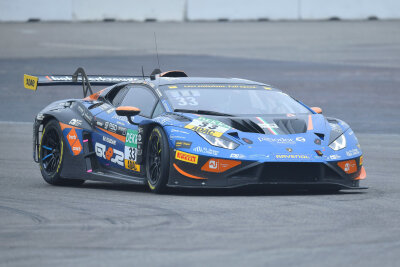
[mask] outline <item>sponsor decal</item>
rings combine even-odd
[[[162,125],[166,125],[168,123],[172,121],[173,120],[169,117],[165,116],[160,116],[162,117],[158,117],[153,120],[161,124]]]
[[[250,139],[244,138],[241,139],[248,144],[253,144],[253,143]]]
[[[247,157],[245,155],[241,154],[231,153],[230,156],[230,158],[241,159]]]
[[[336,154],[335,155],[331,155],[327,157],[328,159],[333,160],[337,160],[341,158],[341,156]]]
[[[40,121],[43,120],[44,116],[43,113],[38,113],[37,117],[35,118]]]
[[[346,151],[346,155],[350,157],[353,156],[360,154],[360,151],[356,148],[351,150]]]
[[[125,146],[124,148],[125,162],[128,161],[133,161],[133,162],[137,161],[138,149],[137,150],[138,137],[139,135],[137,130],[134,130],[128,129],[126,133]],[[128,165],[132,167],[132,164],[128,163],[130,164]],[[125,168],[127,165],[128,164],[125,164]],[[130,169],[132,168],[127,168]]]
[[[258,137],[258,140],[261,142],[265,142],[263,141],[270,142],[271,142],[279,144],[294,144],[296,143],[294,139],[290,138],[278,138],[262,137]]]
[[[213,155],[215,156],[219,154],[219,151],[214,150],[209,148],[197,146],[197,147],[193,149],[193,152],[199,153],[203,153]]]
[[[207,118],[203,117],[195,118],[192,122],[185,126],[185,128],[198,132],[218,137],[223,136],[221,135],[230,129],[231,129],[229,126],[217,120]]]
[[[258,154],[251,154],[253,155],[249,155],[248,158],[260,158],[269,159],[270,157],[270,155]]]
[[[283,154],[279,154],[275,155],[275,158],[278,159],[310,159],[310,156],[308,155],[294,154],[296,155],[290,154],[291,155]]]
[[[88,78],[89,82],[117,82],[115,83],[122,82],[133,82],[138,79],[137,78],[125,77],[121,77],[115,76],[117,77],[97,76],[89,76]],[[49,76],[49,79],[53,81],[72,81],[72,76]],[[83,78],[79,77],[77,79],[78,82],[81,82]]]
[[[171,134],[172,132],[184,134],[188,134],[190,133],[181,130],[173,129],[171,130]]]
[[[177,150],[176,153],[175,158],[178,160],[195,164],[199,163],[198,162],[198,157],[199,156],[195,155],[181,151]]]
[[[182,136],[175,135],[171,135],[170,137],[171,141],[173,139],[179,138],[177,139],[186,139],[186,137]]]
[[[138,131],[136,130],[127,129],[126,137],[125,146],[133,147],[137,148],[138,135]]]
[[[176,140],[175,143],[175,147],[178,148],[190,148],[192,144],[192,142],[179,140]]]
[[[118,120],[123,121],[127,123],[129,123],[127,117],[123,116],[119,116],[115,114],[112,118]]]
[[[355,160],[350,160],[346,161],[342,161],[337,163],[340,168],[346,173],[349,174],[353,173],[357,171],[357,165]]]
[[[118,126],[115,124],[110,122],[106,122],[106,123],[108,130],[112,132],[117,133]]]
[[[307,140],[303,137],[296,137],[296,141],[300,142],[304,142]]]
[[[96,125],[102,128],[104,128],[104,122],[100,121],[97,120],[96,123]]]
[[[203,165],[201,169],[202,171],[219,173],[224,172],[236,166],[241,164],[241,161],[231,160],[221,159],[217,159],[211,158],[213,159],[210,159]]]
[[[117,134],[119,134],[125,136],[126,136],[127,128],[119,126],[118,125]]]
[[[106,145],[99,143],[96,142],[95,147],[95,152],[97,157],[103,158],[105,159],[121,166],[124,166],[124,153],[118,150],[111,147],[108,147],[107,149]]]
[[[363,163],[363,156],[360,156],[359,165],[361,166]]]
[[[116,140],[105,136],[102,137],[102,138],[104,142],[106,142],[112,145],[116,145]]]
[[[70,125],[77,126],[78,127],[82,125],[82,120],[74,119],[72,119],[69,123]]]
[[[231,84],[227,85],[215,84],[192,84],[190,85],[185,85],[182,87],[187,88],[242,88],[253,89],[258,88],[258,86],[248,85],[241,85],[243,84],[237,85]]]
[[[276,135],[279,133],[274,129],[280,128],[274,123],[269,123],[262,118],[260,117],[256,117],[257,121],[259,121],[258,125],[262,128],[265,129],[267,129],[271,134]]]
[[[75,128],[71,128],[71,129],[67,135],[67,140],[70,146],[74,156],[76,156],[80,154],[82,150],[82,146],[77,135]]]
[[[189,125],[188,125],[184,127],[187,128],[197,132],[206,134],[211,135],[217,137],[223,136],[221,135],[224,133],[218,132],[214,130],[209,129],[197,126]]]
[[[38,77],[33,76],[25,74],[24,75],[24,86],[27,90],[28,89],[36,91],[37,87]]]
[[[140,172],[140,168],[141,166],[135,162],[134,161],[125,159],[125,168],[133,171]]]

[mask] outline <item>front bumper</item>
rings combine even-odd
[[[221,172],[209,172],[204,170],[204,166],[212,159],[219,160],[217,158],[202,156],[198,156],[197,164],[183,161],[175,159],[175,151],[171,151],[171,155],[170,172],[168,186],[175,187],[195,187],[218,188],[230,188],[251,185],[282,185],[304,187],[317,187],[321,188],[325,187],[341,189],[366,189],[359,186],[359,179],[362,169],[360,162],[360,157],[354,158],[357,165],[357,171],[353,173],[348,174],[337,165],[339,161],[321,162],[264,162],[243,160],[239,160],[240,164],[228,170]],[[221,159],[230,161],[231,159]]]

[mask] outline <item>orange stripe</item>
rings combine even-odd
[[[178,167],[174,162],[173,165],[178,172],[185,176],[190,177],[188,178],[199,179],[208,179],[206,178],[195,176],[185,172]]]
[[[49,76],[44,76],[50,81],[52,81],[52,78],[51,80]]]
[[[309,115],[308,123],[308,127],[307,130],[313,130],[313,128],[312,115]]]
[[[126,139],[124,136],[120,135],[117,134],[101,128],[97,127],[95,128],[99,128],[97,129],[101,130],[117,139],[123,142],[125,142],[125,138]]]
[[[361,172],[359,176],[354,179],[355,180],[362,180],[366,178],[366,172],[364,167],[361,167]]]

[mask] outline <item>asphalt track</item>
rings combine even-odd
[[[400,21],[375,22],[306,22],[228,23],[146,24],[140,23],[0,24],[0,266],[108,266],[112,265],[127,266],[360,266],[397,266],[400,259],[400,183],[399,179],[400,143]],[[322,107],[325,114],[345,120],[353,127],[362,146],[367,177],[363,184],[369,190],[347,191],[336,194],[313,194],[298,191],[258,189],[216,190],[174,190],[168,195],[154,195],[142,186],[123,185],[89,182],[80,187],[56,187],[48,185],[42,180],[38,167],[32,160],[32,121],[36,113],[46,104],[57,99],[81,97],[81,88],[41,88],[35,93],[22,89],[22,74],[27,73],[72,73],[77,66],[84,66],[89,74],[139,74],[142,64],[148,73],[155,65],[153,31],[157,31],[162,69],[183,69],[191,75],[230,76],[252,79],[280,87],[309,105]]]

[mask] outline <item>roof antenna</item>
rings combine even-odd
[[[143,64],[142,67],[141,66],[143,80],[145,80],[144,73]]]
[[[161,69],[160,66],[159,57],[158,52],[157,41],[156,37],[156,33],[154,31],[154,36],[156,51],[158,64],[158,68]]]

